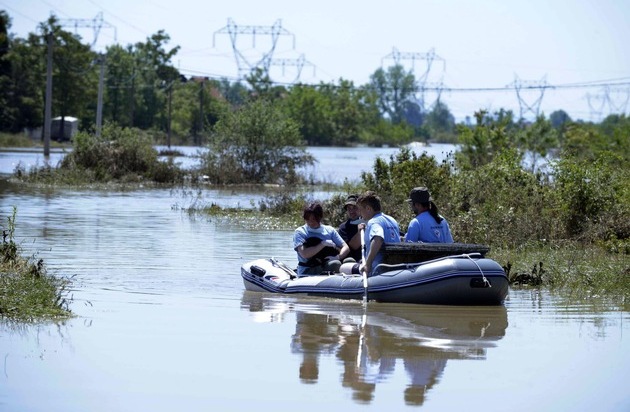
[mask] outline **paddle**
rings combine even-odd
[[[368,286],[367,271],[365,271],[365,272],[361,270],[363,278],[364,295],[363,300],[363,305],[367,304],[368,292]],[[366,262],[365,243],[364,234],[364,230],[362,227],[360,235],[361,241],[361,248],[363,264],[364,266]]]
[[[365,331],[367,320],[367,304],[368,286],[367,271],[362,274],[363,278],[364,293],[363,300],[363,312],[361,325],[359,327],[359,341],[357,355],[357,361],[356,363],[358,372],[362,371],[363,365],[363,348],[366,344],[365,335]],[[362,228],[360,233],[361,237],[361,246],[363,265],[365,265],[366,259],[365,246],[364,233],[364,229]]]

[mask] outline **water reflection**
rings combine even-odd
[[[440,381],[448,360],[476,359],[484,360],[488,349],[496,346],[505,334],[508,324],[506,308],[502,306],[494,307],[462,307],[369,303],[366,310],[360,303],[334,300],[314,300],[306,298],[289,300],[272,295],[249,292],[244,292],[241,304],[241,308],[251,311],[256,322],[288,322],[290,313],[295,316],[295,332],[291,337],[291,352],[301,357],[298,375],[302,384],[313,384],[332,377],[320,375],[320,357],[335,357],[341,368],[341,387],[351,390],[354,401],[361,403],[372,403],[378,384],[385,384],[394,377],[398,369],[407,376],[402,395],[407,405],[423,405],[426,396]]]

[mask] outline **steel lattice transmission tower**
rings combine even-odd
[[[546,89],[554,87],[547,83],[545,75],[540,81],[527,81],[519,79],[515,74],[515,80],[505,87],[512,87],[515,89],[520,109],[520,119],[524,119],[524,115],[529,112],[533,114],[536,118],[539,116],[541,103]],[[539,92],[531,103],[525,100],[524,91],[534,91]]]
[[[217,34],[225,34],[229,35],[238,71],[239,80],[257,68],[261,68],[268,74],[273,55],[280,36],[291,36],[293,40],[293,50],[295,47],[295,36],[291,33],[282,27],[281,20],[277,20],[272,26],[259,26],[255,25],[241,26],[238,25],[229,17],[227,26],[214,32],[213,37],[213,47],[215,47]],[[261,51],[262,55],[258,60],[252,61],[246,57],[244,53],[238,48],[238,41],[239,35],[252,35],[252,47],[256,50],[256,36],[264,35],[269,36],[271,40],[268,51]]]
[[[394,47],[391,53],[382,58],[382,67],[385,60],[394,60],[396,65],[403,65],[402,60],[411,61],[411,71],[415,74],[418,87],[418,103],[422,112],[424,112],[426,107],[425,102],[426,101],[425,94],[428,90],[436,91],[437,95],[436,101],[439,101],[444,86],[442,82],[443,76],[446,69],[446,63],[444,59],[437,55],[433,49],[426,53],[414,52],[400,52]],[[434,61],[442,62],[442,71],[439,76],[440,81],[431,83],[428,81]],[[423,61],[425,69],[418,75],[416,75],[416,61]]]
[[[625,114],[630,100],[630,88],[612,88],[608,86],[604,86],[599,93],[594,94],[588,93],[585,96],[590,109],[590,117],[592,121],[601,121],[603,118],[605,113],[612,114]]]
[[[630,101],[630,88],[613,88],[606,86],[605,89],[606,101],[608,105],[610,114],[625,114],[627,111],[628,104]]]
[[[608,98],[606,94],[602,93],[596,94],[587,93],[585,96],[590,110],[590,116],[591,120],[596,122],[601,120],[603,115],[604,109]]]
[[[313,77],[316,73],[316,66],[310,62],[305,59],[304,54],[301,54],[297,59],[283,58],[275,58],[270,60],[270,66],[277,66],[281,67],[283,76],[285,75],[285,71],[286,67],[296,67],[297,73],[293,83],[299,82],[303,68],[306,66],[311,66],[313,69]]]
[[[78,28],[92,28],[94,36],[93,40],[91,44],[92,48],[96,44],[101,28],[114,28],[114,40],[117,41],[117,32],[116,27],[107,22],[103,20],[103,13],[99,12],[94,19],[60,19],[59,22],[62,27],[75,27],[75,34]]]

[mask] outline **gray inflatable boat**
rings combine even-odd
[[[367,293],[368,300],[385,302],[456,305],[501,305],[508,294],[508,279],[503,269],[496,261],[484,257],[482,253],[466,253],[458,255],[450,255],[416,263],[380,264],[373,275],[368,278]],[[363,299],[366,292],[361,275],[348,275],[337,273],[297,278],[294,270],[275,258],[252,260],[242,265],[241,273],[246,290],[252,291],[319,296],[348,299]]]

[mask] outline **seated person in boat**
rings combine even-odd
[[[446,243],[453,243],[453,238],[447,221],[440,215],[437,207],[431,198],[429,190],[425,187],[417,187],[411,190],[408,201],[416,217],[410,221],[404,242]]]
[[[303,217],[305,224],[295,230],[293,238],[294,249],[297,253],[298,261],[297,277],[312,275],[317,275],[323,272],[338,272],[341,265],[341,261],[347,256],[350,250],[346,243],[332,226],[322,224],[323,214],[323,210],[322,206],[318,201],[305,206],[303,213]]]
[[[378,264],[382,263],[383,259],[383,252],[381,248],[384,243],[396,243],[400,242],[400,235],[398,222],[392,217],[381,212],[381,198],[373,192],[369,191],[357,198],[357,204],[361,217],[367,220],[367,223],[359,223],[359,230],[364,229],[365,259],[361,266],[361,271],[365,272],[369,276],[373,275]]]
[[[350,252],[344,263],[349,262],[359,262],[362,257],[360,233],[358,229],[358,224],[362,222],[358,212],[358,208],[356,204],[358,196],[354,194],[348,196],[344,204],[343,208],[347,215],[347,220],[339,226],[338,231],[340,235],[350,248]]]

